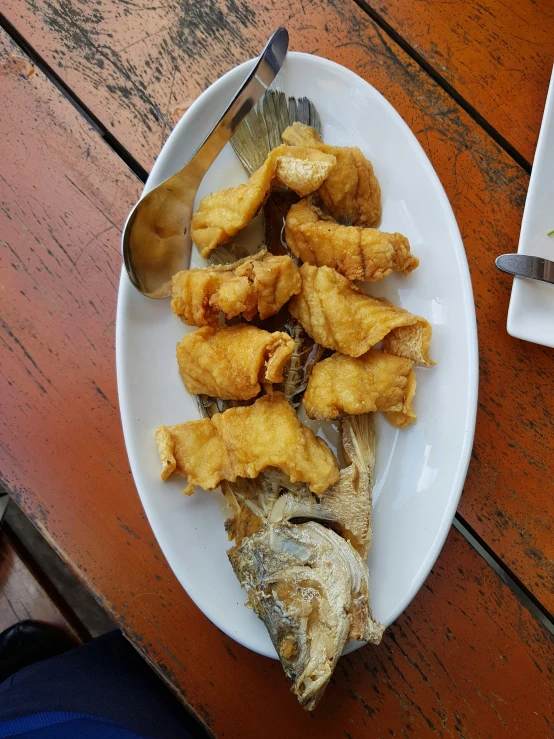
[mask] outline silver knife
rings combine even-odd
[[[554,284],[554,262],[540,257],[518,254],[505,254],[498,257],[495,262],[497,268],[506,273],[519,277],[543,281],[549,283]]]

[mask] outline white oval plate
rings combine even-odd
[[[288,53],[277,86],[289,95],[311,97],[321,115],[326,143],[358,146],[373,163],[383,191],[383,230],[405,233],[422,264],[409,278],[393,276],[370,287],[372,294],[389,298],[402,307],[427,318],[433,325],[432,354],[438,365],[430,370],[418,369],[417,424],[404,431],[395,430],[383,417],[378,418],[377,476],[374,490],[373,543],[369,561],[374,617],[389,626],[417,593],[440,551],[451,524],[462,489],[471,452],[476,412],[478,376],[476,324],[470,277],[462,241],[448,199],[429,160],[402,118],[374,88],[349,70],[324,59],[300,53]],[[151,300],[139,295],[123,273],[120,285],[117,318],[117,376],[123,429],[132,472],[144,509],[162,550],[178,580],[205,615],[224,632],[248,648],[271,657],[277,657],[264,626],[244,604],[245,596],[225,556],[230,545],[223,529],[224,505],[221,493],[200,491],[190,498],[182,495],[183,477],[163,483],[154,438],[155,427],[200,418],[194,399],[187,394],[178,373],[174,347],[188,329],[171,312],[168,301]],[[253,62],[249,61],[226,74],[201,95],[179,122],[160,153],[145,188],[146,192],[174,173],[187,161],[239,86]],[[233,151],[228,145],[205,177],[197,197],[247,180]],[[201,266],[202,260],[195,254],[192,266]]]

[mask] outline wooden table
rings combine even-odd
[[[484,0],[480,3],[421,0],[311,0],[250,0],[165,0],[159,4],[143,0],[4,0],[0,38],[1,244],[0,469],[2,483],[140,649],[216,737],[240,737],[551,737],[554,723],[553,633],[554,589],[554,355],[551,350],[510,338],[504,329],[511,281],[494,270],[494,256],[515,247],[554,53],[554,4],[529,0]],[[129,470],[119,422],[114,367],[114,316],[121,262],[119,241],[121,225],[172,125],[202,90],[229,68],[259,52],[270,29],[282,24],[290,30],[292,48],[331,58],[357,72],[386,96],[409,124],[434,164],[453,205],[467,251],[477,306],[481,363],[479,407],[474,451],[456,522],[427,583],[377,648],[366,647],[341,660],[322,704],[312,716],[299,709],[278,664],[249,652],[219,632],[193,605],[168,568],[144,516]]]

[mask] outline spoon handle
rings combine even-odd
[[[207,171],[224,146],[230,139],[245,117],[263,95],[274,79],[282,66],[287,52],[289,37],[286,28],[279,28],[272,35],[253,68],[224,113],[191,159],[198,168],[197,172],[203,176]]]

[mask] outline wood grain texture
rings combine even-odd
[[[120,260],[118,230],[140,186],[124,165],[39,72],[27,76],[24,56],[2,35],[0,63],[13,71],[0,78],[9,121],[2,117],[0,140],[5,141],[0,229],[2,233],[2,315],[0,463],[4,484],[137,644],[217,736],[237,738],[247,736],[357,737],[368,736],[513,736],[529,730],[533,736],[547,736],[553,725],[552,636],[531,617],[509,590],[457,533],[453,531],[429,580],[405,614],[392,626],[380,648],[365,648],[341,661],[323,704],[312,717],[299,708],[277,663],[244,650],[212,626],[190,601],[169,570],[144,517],[127,465],[118,418],[114,368],[113,324]]]
[[[330,58],[356,71],[385,95],[407,121],[433,162],[454,208],[468,255],[477,306],[481,362],[480,408],[472,463],[460,509],[468,521],[549,610],[554,611],[554,483],[549,462],[554,452],[554,375],[551,370],[554,351],[510,338],[505,327],[511,281],[494,268],[494,257],[511,249],[517,242],[528,179],[526,174],[481,128],[350,0],[315,1],[308,5],[297,0],[273,8],[264,0],[254,0],[246,5],[238,0],[212,0],[201,5],[172,3],[154,7],[142,0],[125,7],[112,0],[102,0],[90,11],[81,3],[66,4],[60,0],[6,0],[8,16],[127,147],[147,166],[155,159],[168,125],[154,116],[154,110],[174,111],[167,120],[174,120],[198,92],[233,65],[258,53],[270,29],[284,23],[291,31],[291,47]]]
[[[518,151],[529,161],[533,160],[554,58],[554,3],[548,1],[524,0],[483,0],[479,2],[458,2],[454,0],[369,0],[368,5],[393,27],[408,44],[413,48]]]
[[[21,621],[29,619],[36,620],[56,626],[78,641],[77,635],[57,606],[47,593],[4,533],[0,532],[0,632]]]

